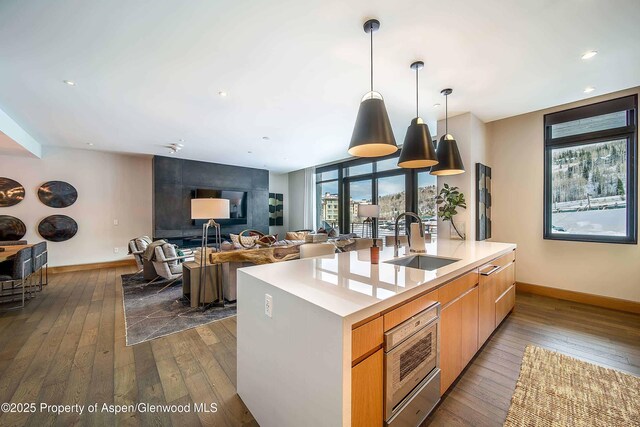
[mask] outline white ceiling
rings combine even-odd
[[[419,58],[427,64],[421,75],[421,114],[435,133],[435,119],[444,117],[444,108],[433,109],[434,102],[444,103],[439,91],[446,86],[455,88],[449,102],[451,115],[471,111],[485,122],[640,85],[640,0],[563,0],[405,1],[373,0],[191,1],[167,0],[140,1],[4,0],[0,1],[0,107],[42,144],[121,152],[168,155],[165,145],[185,139],[179,157],[287,171],[345,158],[360,98],[369,88],[369,40],[361,25],[367,17],[378,17],[383,25],[375,37],[376,89],[383,93],[399,145],[414,113],[414,75],[408,65]],[[594,48],[600,53],[589,61],[580,60],[581,53]],[[590,84],[597,90],[585,96],[583,89]],[[64,79],[77,82],[75,88],[62,83]],[[220,89],[229,92],[225,99],[217,95]]]

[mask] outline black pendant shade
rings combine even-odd
[[[404,168],[418,168],[435,166],[438,162],[435,149],[432,142],[432,138],[428,126],[419,118],[414,118],[408,128],[400,156],[398,162],[398,166]]]
[[[373,33],[378,30],[380,26],[380,22],[375,19],[370,19],[364,23],[363,28],[366,33],[370,34],[371,61],[370,68],[371,72],[370,91],[363,98],[360,104],[349,148],[348,153],[354,156],[363,157],[380,157],[395,153],[398,149],[383,99],[381,95],[373,90]]]
[[[454,175],[461,174],[465,172],[463,163],[460,154],[457,143],[453,136],[448,133],[448,95],[452,94],[452,89],[448,88],[441,91],[441,92],[445,97],[445,135],[440,140],[437,145],[436,152],[438,164],[432,167],[429,174],[439,176]]]
[[[365,96],[360,105],[349,148],[348,153],[354,156],[363,157],[379,157],[394,153],[398,150],[384,102],[381,96],[374,92]]]
[[[438,164],[432,167],[429,174],[440,176],[461,174],[465,172],[464,167],[456,141],[451,134],[447,134],[442,137],[437,145],[436,153],[438,160]]]
[[[419,168],[430,167],[438,163],[430,132],[428,127],[419,116],[419,106],[418,73],[424,66],[423,61],[417,61],[411,64],[410,68],[416,71],[416,117],[412,120],[410,125],[407,130],[401,152],[398,162],[398,166],[404,168]]]

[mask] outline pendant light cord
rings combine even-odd
[[[445,95],[445,135],[449,134],[448,133],[448,95]]]
[[[371,75],[371,83],[370,81],[371,92],[373,92],[373,83],[374,75],[373,54],[373,23],[371,23],[370,26],[370,57],[371,71],[370,69]],[[371,96],[373,97],[373,93]]]
[[[418,74],[419,70],[417,66],[416,67],[416,118],[420,117],[419,116],[419,83]]]

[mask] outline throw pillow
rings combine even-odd
[[[303,231],[299,232],[287,232],[285,236],[285,240],[305,240],[305,237],[310,233],[307,231]]]
[[[242,247],[246,247],[249,248],[255,246],[256,242],[256,241],[261,236],[243,236],[240,240],[240,236],[235,234],[230,234],[231,239],[234,244]],[[242,244],[240,243],[242,240]]]

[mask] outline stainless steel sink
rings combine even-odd
[[[441,257],[425,255],[414,255],[412,256],[390,260],[384,262],[391,264],[418,269],[427,270],[431,271],[459,261],[459,259]]]

